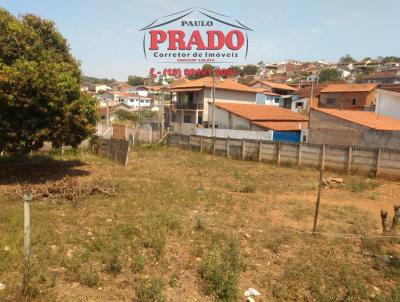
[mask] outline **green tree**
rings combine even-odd
[[[348,64],[356,62],[356,60],[349,54],[347,54],[343,56],[339,59],[339,63],[342,64]]]
[[[319,82],[333,81],[337,81],[341,79],[341,73],[338,69],[334,68],[326,68],[322,69],[319,75]]]
[[[127,82],[129,85],[136,86],[144,85],[144,78],[139,76],[128,76],[128,80]]]
[[[243,75],[255,75],[258,71],[258,66],[256,65],[245,65],[243,68],[242,73],[243,71]]]
[[[382,63],[396,62],[400,62],[400,57],[392,56],[387,56],[383,58]]]
[[[0,135],[0,149],[10,153],[26,153],[37,150],[42,147],[45,141],[50,141],[56,148],[64,144],[75,147],[84,139],[93,133],[97,118],[96,100],[86,94],[81,94],[80,89],[81,73],[79,64],[70,54],[67,42],[58,31],[52,21],[42,19],[30,14],[17,18],[4,9],[0,7]]]

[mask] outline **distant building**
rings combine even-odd
[[[249,86],[255,88],[260,88],[264,89],[264,91],[272,92],[281,95],[288,95],[293,92],[297,89],[293,87],[286,84],[276,83],[267,81],[259,80],[255,80],[251,82],[250,81]]]
[[[386,84],[400,84],[400,71],[384,71],[386,72],[381,72],[375,73],[363,79],[362,82],[367,83]]]
[[[351,110],[365,110],[374,111],[375,102],[376,98],[376,92],[377,84],[330,84],[325,88],[320,91],[320,95],[319,100],[318,107]]]
[[[112,88],[104,84],[92,84],[88,86],[88,90],[94,92],[98,94],[98,93],[103,92],[108,90],[112,90],[110,89]]]
[[[273,106],[280,106],[281,98],[282,100],[281,95],[271,92],[261,90],[257,95],[256,100],[256,104],[259,104]]]
[[[120,96],[119,101],[130,107],[134,110],[146,109],[150,109],[152,105],[151,100],[153,99],[149,97],[144,97],[137,94],[124,94]]]
[[[308,142],[312,143],[321,144],[348,145],[355,145],[382,148],[391,148],[398,149],[400,145],[400,120],[370,112],[330,109],[324,108],[310,109],[309,122]]]
[[[286,84],[276,83],[260,80],[256,80],[249,83],[249,87],[256,88],[260,90],[264,90],[265,92],[269,92],[280,95],[279,104],[279,106],[285,108],[289,109],[293,109],[297,106],[292,104],[292,97],[291,93],[293,93],[297,89],[293,87]],[[260,100],[258,103],[262,103]],[[298,107],[295,111],[297,111]]]
[[[400,85],[393,85],[384,87],[377,89],[377,99],[376,103],[375,112],[380,115],[389,116],[400,120]]]
[[[310,86],[296,90],[293,94],[293,102],[301,102],[305,103],[307,107],[306,108],[308,112],[311,108],[318,108],[318,102],[320,94],[320,91],[328,86],[329,85],[325,83],[321,84]],[[312,101],[311,99],[312,96]]]

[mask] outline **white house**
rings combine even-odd
[[[110,90],[112,89],[108,86],[104,84],[92,84],[88,86],[88,90],[97,93],[104,91]]]
[[[400,119],[400,87],[393,86],[382,89],[377,89],[377,94],[376,101],[375,112],[380,115],[389,116],[395,118]]]
[[[151,105],[151,100],[153,100],[149,97],[144,97],[137,94],[125,94],[120,97],[120,102],[125,104],[136,110],[148,108],[146,109],[150,109]]]
[[[274,106],[280,106],[281,96],[281,95],[272,92],[264,91],[256,94],[256,104],[260,104]]]

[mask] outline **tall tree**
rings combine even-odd
[[[245,65],[242,70],[244,76],[245,75],[255,75],[258,71],[258,66],[256,65]]]
[[[326,68],[322,69],[319,75],[319,82],[336,81],[340,80],[342,75],[342,74],[338,69],[334,68]]]
[[[344,64],[348,64],[356,62],[356,60],[349,54],[347,54],[343,56],[339,59],[339,63]]]
[[[81,94],[80,89],[81,72],[79,64],[70,54],[67,42],[58,31],[52,21],[42,19],[30,14],[17,18],[4,9],[0,7],[0,135],[0,149],[10,153],[26,153],[37,150],[42,147],[45,141],[51,141],[56,148],[64,144],[75,147],[94,131],[97,117],[96,101],[88,95]]]
[[[144,78],[139,76],[128,76],[128,80],[127,82],[129,85],[136,86],[144,85]]]

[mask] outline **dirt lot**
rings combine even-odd
[[[0,161],[0,281],[7,287],[0,291],[0,301],[21,301],[23,226],[23,208],[21,200],[21,184],[28,183],[38,196],[32,207],[32,247],[30,296],[39,301],[244,301],[244,291],[251,286],[261,293],[255,301],[400,301],[400,240],[396,238],[383,238],[379,211],[386,208],[392,216],[394,203],[399,202],[400,183],[343,175],[343,184],[323,189],[318,230],[321,234],[311,234],[318,183],[318,171],[233,160],[171,148],[135,150],[126,168],[89,154],[61,155],[34,157],[30,162]],[[326,171],[327,176],[335,175]]]

